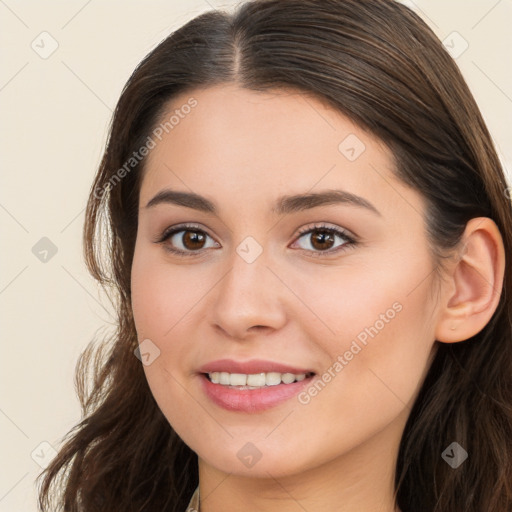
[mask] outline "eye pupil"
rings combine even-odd
[[[205,236],[199,232],[187,230],[183,235],[182,239],[184,246],[188,249],[194,249],[201,248],[204,244]]]
[[[319,231],[315,232],[318,234],[312,236],[313,241],[311,245],[317,249],[323,250],[321,249],[327,249],[331,248],[335,241],[333,234],[327,231]],[[329,248],[321,244],[328,242]],[[319,242],[320,246],[316,246]]]

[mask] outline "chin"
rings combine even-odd
[[[297,461],[292,458],[291,453],[284,449],[276,451],[264,446],[262,442],[258,443],[259,449],[256,444],[248,443],[242,443],[240,447],[226,449],[220,453],[209,453],[207,457],[200,457],[207,464],[214,467],[221,472],[242,477],[261,478],[293,476],[309,469],[306,460]]]

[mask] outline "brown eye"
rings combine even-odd
[[[327,250],[331,248],[335,242],[335,238],[333,234],[327,231],[322,231],[318,230],[315,234],[310,235],[311,244],[315,249],[320,250]]]
[[[166,250],[175,254],[184,256],[195,255],[194,253],[201,253],[205,249],[212,247],[217,247],[220,245],[212,239],[209,235],[202,230],[193,226],[177,226],[165,232],[156,242],[163,244]],[[208,239],[210,239],[210,245],[208,245]]]
[[[190,250],[199,249],[203,248],[206,238],[203,233],[194,231],[186,230],[182,236],[181,241],[185,248]]]
[[[296,243],[303,238],[308,243],[298,246],[316,256],[335,253],[356,244],[354,239],[342,230],[323,226],[314,226],[304,230],[300,233]],[[336,244],[337,239],[341,241],[341,243]]]

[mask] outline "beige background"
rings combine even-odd
[[[86,198],[105,143],[109,119],[124,83],[143,56],[173,30],[201,12],[219,6],[233,6],[236,2],[217,2],[213,0],[87,1],[26,1],[0,0],[0,37],[3,63],[0,70],[1,148],[0,220],[3,234],[0,268],[0,297],[2,340],[0,414],[1,449],[0,512],[36,512],[34,482],[41,465],[50,459],[62,436],[81,418],[73,384],[74,366],[78,356],[99,328],[108,329],[111,321],[108,304],[86,271],[81,254],[81,236]],[[510,176],[512,147],[509,127],[512,119],[512,38],[509,23],[512,18],[512,0],[418,0],[405,2],[420,13],[442,40],[447,39],[459,53],[468,41],[469,48],[456,59],[479,104]],[[58,252],[45,254],[43,237],[49,238]],[[59,47],[48,57],[53,44]]]

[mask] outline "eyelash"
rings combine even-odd
[[[316,231],[320,231],[339,236],[345,240],[344,244],[335,249],[323,251],[313,251],[306,249],[298,249],[306,252],[315,257],[320,257],[326,255],[331,255],[336,254],[357,245],[357,241],[344,230],[336,228],[330,227],[324,224],[317,224],[303,228],[297,233],[296,241],[306,234],[312,233]],[[174,235],[182,231],[189,231],[198,232],[210,236],[196,224],[183,224],[165,230],[159,238],[154,243],[163,244]],[[166,245],[165,249],[175,255],[181,257],[193,257],[205,251],[206,249],[195,251],[183,251]]]

